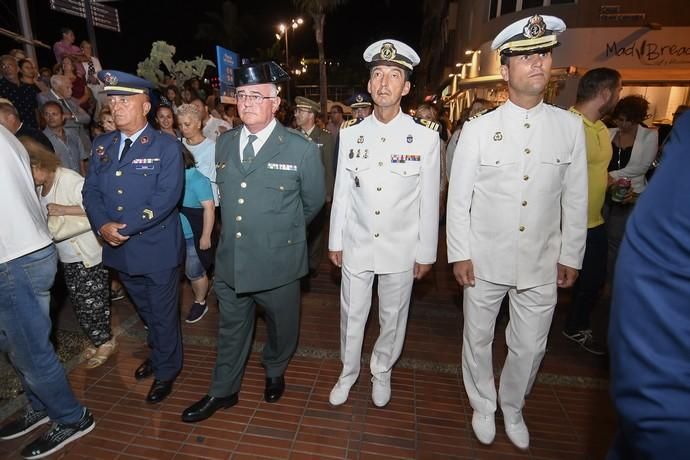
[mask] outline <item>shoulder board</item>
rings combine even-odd
[[[331,133],[328,129],[324,128],[321,128],[321,131],[325,133],[331,134]]]
[[[363,118],[355,118],[345,121],[341,124],[340,129],[344,129],[358,124],[363,121]]]
[[[545,102],[543,103],[552,107],[567,111],[568,111],[568,109],[564,107],[557,105]]]
[[[475,119],[481,116],[491,112],[495,110],[498,107],[492,107],[494,108],[486,109],[485,109],[477,113],[468,119],[467,121]]]
[[[217,141],[222,137],[230,134],[231,133],[237,133],[242,127],[242,125],[240,125],[227,130],[219,134]]]
[[[311,140],[307,134],[300,130],[295,129],[288,127],[286,127],[287,131],[293,134],[297,135],[302,138],[307,140],[311,141]]]
[[[424,119],[422,119],[417,117],[413,117],[413,120],[417,123],[426,127],[434,131],[439,132],[441,127],[439,123]]]

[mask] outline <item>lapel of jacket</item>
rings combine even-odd
[[[287,130],[281,123],[276,120],[276,125],[272,133],[264,144],[255,158],[252,162],[245,175],[251,174],[254,171],[263,166],[280,153],[281,150],[287,139]]]
[[[131,146],[128,152],[119,159],[119,166],[122,167],[131,163],[137,156],[142,154],[153,140],[154,138],[154,131],[150,124],[149,124]],[[119,152],[119,143],[120,139],[119,137],[117,146]]]
[[[228,141],[224,145],[228,152],[226,156],[225,161],[231,163],[236,170],[242,171],[239,148],[240,142],[240,138],[241,128],[234,130],[230,133],[223,137],[229,137]]]
[[[107,162],[109,169],[113,164],[117,168],[119,168],[118,154],[120,137],[119,131],[115,131],[111,133],[103,135],[102,142],[100,137],[98,138],[99,142],[98,143],[94,143],[92,148],[95,153],[95,157],[92,153],[92,158],[98,158],[107,157],[107,159],[98,161]],[[99,146],[103,147],[105,151],[102,157],[98,152]]]

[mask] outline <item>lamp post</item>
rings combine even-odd
[[[290,29],[294,30],[298,28],[304,22],[302,18],[295,19],[291,19],[289,26],[287,26],[284,24],[280,24],[279,27],[280,35],[276,34],[279,39],[283,34],[285,38],[285,49],[286,69],[288,73],[290,73],[289,54],[289,44],[288,33]],[[291,86],[290,81],[288,81],[286,87],[287,85],[287,94],[288,104],[292,103],[291,102],[290,88]]]

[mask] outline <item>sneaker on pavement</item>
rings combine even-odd
[[[563,335],[570,340],[580,345],[585,350],[594,355],[602,355],[606,354],[606,348],[593,337],[592,330],[588,329],[586,330],[582,330],[571,333],[564,330]]]
[[[329,397],[329,403],[333,406],[338,406],[343,404],[347,401],[349,394],[352,385],[345,384],[339,379],[338,381],[331,391]]]
[[[496,433],[495,422],[495,418],[494,414],[486,415],[474,411],[472,419],[472,427],[475,435],[481,444],[488,445],[493,443]]]
[[[187,323],[196,323],[204,317],[208,310],[208,303],[203,304],[197,303],[199,302],[194,302],[185,321]]]
[[[49,422],[50,420],[46,411],[35,411],[30,405],[27,406],[23,415],[4,426],[0,430],[0,440],[10,440],[20,437]]]
[[[375,405],[380,408],[384,407],[390,402],[391,395],[390,377],[386,378],[378,378],[374,376],[372,379],[372,400]]]
[[[525,450],[529,448],[529,432],[522,416],[521,415],[513,421],[504,420],[506,434],[512,443],[518,448],[522,450]]]
[[[94,429],[95,423],[92,415],[89,410],[85,408],[82,417],[78,422],[71,424],[64,424],[54,423],[52,428],[22,450],[21,455],[26,459],[37,459],[46,457],[61,449],[66,445],[84,436]]]

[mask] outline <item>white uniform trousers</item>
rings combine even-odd
[[[370,366],[372,375],[382,380],[390,378],[390,372],[401,353],[404,341],[411,293],[413,282],[413,269],[404,272],[378,275],[379,320],[380,332],[372,352]],[[341,295],[341,360],[344,366],[339,381],[346,385],[353,385],[359,376],[361,356],[365,327],[371,306],[372,288],[375,274],[372,270],[354,274],[343,265],[342,270]]]
[[[514,420],[522,410],[525,396],[530,392],[544,354],[557,298],[557,285],[553,283],[518,291],[514,286],[495,284],[476,278],[475,287],[464,287],[463,304],[464,324],[462,358],[463,381],[472,409],[484,415],[494,414],[497,406],[492,361],[492,348],[496,319],[505,293],[509,294],[509,321],[505,333],[508,352],[500,378],[499,395],[501,408],[505,419],[509,421]]]

